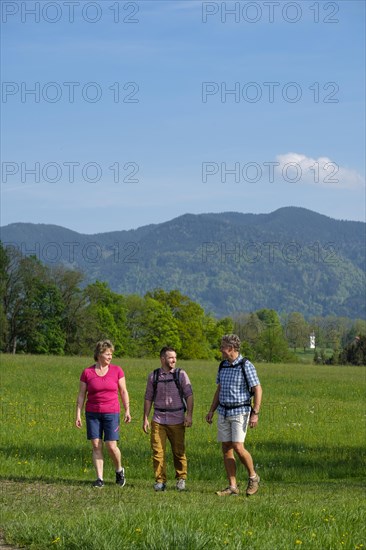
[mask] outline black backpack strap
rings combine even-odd
[[[184,410],[185,413],[187,409],[186,399],[184,397],[183,391],[180,382],[180,373],[181,369],[180,368],[176,368],[173,374],[174,381],[178,390],[183,406]]]
[[[249,359],[245,357],[244,357],[241,362],[241,366],[242,370],[246,385],[247,385],[248,391],[251,397],[254,395],[254,394],[251,387],[248,382],[247,373],[246,375],[245,365],[246,361],[249,361]]]
[[[220,362],[219,367],[219,373],[223,367],[224,368],[223,366],[226,361],[224,360]]]
[[[153,395],[152,400],[154,403],[155,399],[157,390],[158,379],[160,368],[158,368],[154,370],[153,375]]]

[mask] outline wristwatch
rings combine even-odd
[[[259,412],[258,412],[253,409],[251,410],[251,414],[258,415],[259,415]]]

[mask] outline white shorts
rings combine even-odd
[[[241,414],[233,416],[224,416],[218,413],[218,434],[217,438],[219,442],[239,442],[244,443],[247,431],[248,424],[250,415],[250,412],[245,414]]]

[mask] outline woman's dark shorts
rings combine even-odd
[[[87,438],[88,440],[95,439],[104,439],[104,441],[119,441],[119,431],[120,413],[100,413],[86,412]]]

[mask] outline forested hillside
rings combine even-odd
[[[43,262],[50,265],[62,264],[66,267],[82,271],[85,275],[85,284],[99,280],[107,282],[112,290],[119,293],[144,295],[153,289],[178,290],[200,304],[208,312],[218,316],[270,308],[282,313],[299,311],[307,317],[317,315],[333,315],[357,318],[365,318],[365,223],[335,220],[302,208],[287,207],[268,214],[259,215],[236,213],[185,215],[164,223],[145,226],[135,230],[89,235],[83,235],[58,226],[38,224],[12,224],[2,228],[1,239],[5,246],[13,245],[26,255],[34,254]]]

